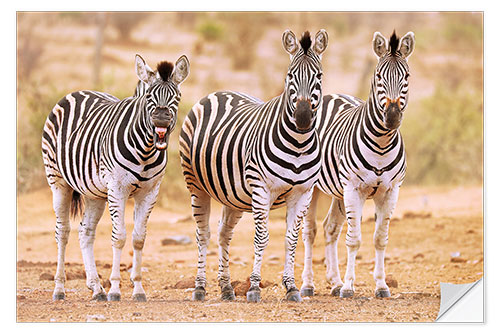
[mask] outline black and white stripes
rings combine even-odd
[[[234,299],[234,293],[230,283],[228,264],[229,260],[228,249],[234,228],[244,211],[252,212],[255,222],[255,235],[254,240],[255,260],[250,280],[251,286],[246,298],[250,301],[260,301],[259,283],[263,252],[269,241],[268,218],[270,209],[287,205],[287,227],[285,241],[286,253],[283,283],[287,290],[287,299],[298,301],[300,297],[295,286],[293,273],[294,259],[300,223],[307,209],[312,187],[317,179],[320,165],[319,142],[314,128],[317,110],[321,105],[321,55],[327,46],[327,33],[322,29],[312,41],[307,31],[298,43],[294,34],[287,30],[283,35],[283,44],[291,59],[285,83],[285,92],[265,103],[252,97],[239,93],[227,91],[215,92],[201,99],[188,114],[183,124],[180,136],[180,150],[182,167],[187,186],[191,193],[193,215],[197,224],[196,236],[199,254],[196,287],[193,297],[198,300],[204,299],[206,280],[206,253],[210,234],[209,225],[210,203],[211,197],[223,204],[223,216],[219,226],[219,271],[218,276],[223,299]]]
[[[153,71],[140,56],[136,56],[136,73],[147,88],[143,95],[119,100],[108,94],[91,91],[78,91],[67,95],[56,104],[45,123],[42,139],[42,153],[48,182],[53,192],[53,200],[56,217],[56,238],[58,245],[58,264],[55,281],[54,299],[64,299],[64,254],[70,228],[69,215],[70,207],[81,201],[82,195],[85,200],[85,209],[79,232],[79,237],[87,278],[87,285],[93,292],[93,298],[101,300],[107,298],[97,274],[93,252],[96,226],[108,201],[112,224],[113,265],[110,279],[111,283],[108,300],[120,300],[120,255],[126,239],[124,216],[125,202],[130,196],[135,198],[133,241],[134,254],[131,278],[134,284],[133,299],[141,301],[146,299],[141,282],[141,271],[142,249],[145,241],[147,220],[155,202],[167,162],[166,150],[169,135],[175,125],[180,94],[179,86],[189,74],[189,62],[184,55],[174,65],[165,61],[158,64],[157,71]]]
[[[324,97],[323,106],[318,113],[317,128],[321,143],[322,165],[317,187],[333,198],[329,212],[324,222],[326,245],[327,280],[333,285],[332,293],[344,297],[352,297],[354,290],[354,270],[356,253],[361,243],[361,232],[360,225],[363,205],[366,199],[373,198],[376,206],[374,239],[376,256],[374,274],[376,285],[375,293],[377,297],[387,297],[391,295],[385,282],[384,263],[384,254],[388,239],[389,221],[397,201],[399,188],[403,181],[406,169],[405,149],[399,128],[408,100],[408,89],[409,67],[407,61],[414,48],[414,34],[410,32],[400,39],[393,33],[389,41],[376,31],[373,42],[373,49],[379,60],[372,79],[370,93],[367,103],[347,95],[328,95]],[[316,202],[318,194],[316,189],[304,224],[305,260],[303,279],[302,294],[311,295],[314,289],[312,274],[312,245],[316,232],[315,220],[316,216]],[[343,284],[338,268],[337,241],[346,217],[348,225],[346,240],[348,253],[346,273]]]

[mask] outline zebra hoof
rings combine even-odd
[[[105,293],[101,292],[99,293],[98,293],[94,295],[93,294],[92,300],[102,301],[106,301],[107,299],[107,297]]]
[[[305,297],[310,296],[314,296],[314,287],[302,287],[300,293],[301,296]]]
[[[53,298],[54,301],[60,300],[64,300],[65,298],[65,293],[63,292],[57,292],[59,293],[54,293],[52,298]]]
[[[146,302],[147,300],[146,295],[143,293],[137,293],[139,294],[134,294],[132,297],[133,301],[140,302]]]
[[[375,297],[380,298],[386,298],[391,297],[391,295],[389,289],[377,289],[375,292]]]
[[[353,297],[354,293],[354,291],[353,290],[345,289],[346,290],[340,289],[339,296],[342,298],[349,298]]]
[[[296,288],[291,288],[288,292],[287,290],[286,299],[287,301],[296,302],[301,302],[302,300],[298,289]]]
[[[249,289],[246,295],[247,297],[247,301],[250,302],[255,303],[260,302],[261,298],[260,295],[261,293],[259,288],[258,287],[254,287]]]
[[[192,299],[195,301],[204,301],[205,299],[206,292],[204,288],[202,287],[196,287],[192,295]]]
[[[108,299],[108,301],[120,301],[121,299],[121,294],[115,293],[109,293],[107,297]]]
[[[338,287],[333,287],[330,293],[333,296],[338,296],[336,297],[340,296],[340,293],[342,286],[336,286]]]
[[[226,301],[234,301],[235,299],[235,294],[233,289],[230,285],[225,287],[221,290],[221,300]]]

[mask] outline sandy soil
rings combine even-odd
[[[122,302],[104,302],[90,301],[90,292],[85,285],[85,276],[78,243],[78,222],[74,220],[67,250],[67,265],[66,300],[54,302],[51,298],[54,283],[51,279],[55,273],[57,251],[54,236],[55,217],[52,211],[51,194],[48,188],[18,196],[17,253],[17,322],[65,322],[80,321],[142,322],[146,321],[185,322],[241,321],[246,322],[317,322],[328,321],[423,322],[434,321],[439,311],[440,299],[440,282],[457,283],[471,283],[483,276],[483,224],[481,187],[453,188],[415,188],[403,186],[394,219],[391,223],[385,271],[398,286],[391,288],[392,298],[378,299],[374,297],[373,264],[374,252],[372,238],[374,228],[372,203],[367,201],[362,228],[363,241],[356,267],[356,294],[352,299],[341,299],[331,296],[325,280],[324,249],[321,221],[328,208],[328,198],[322,198],[318,218],[319,229],[314,252],[314,270],[317,295],[306,298],[299,304],[283,301],[285,291],[280,282],[284,260],[284,209],[273,212],[270,223],[271,240],[264,256],[262,302],[258,304],[248,304],[243,296],[237,296],[236,302],[221,302],[216,280],[217,270],[217,221],[220,216],[220,206],[213,204],[211,223],[212,238],[209,248],[207,277],[209,282],[207,299],[204,303],[190,301],[196,267],[197,253],[194,237],[195,227],[188,210],[180,209],[174,212],[156,207],[150,219],[143,260],[144,264],[143,282],[148,298],[146,303],[132,303],[128,269],[131,263],[132,200],[126,210],[128,240],[122,258]],[[233,281],[244,282],[250,274],[253,257],[253,224],[250,215],[246,214],[236,228],[231,248],[231,271]],[[98,227],[95,249],[98,271],[105,282],[109,277],[112,254],[110,237],[111,229],[109,214],[105,213]],[[184,245],[162,245],[162,239],[176,235],[190,236],[192,243]],[[303,244],[299,242],[296,264],[296,281],[300,288],[303,263]],[[341,275],[346,271],[345,226],[339,248]],[[452,253],[460,252],[459,259],[452,259]]]

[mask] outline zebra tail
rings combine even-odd
[[[72,219],[76,219],[78,217],[82,215],[83,209],[83,200],[81,194],[76,191],[73,191],[72,196],[72,198],[70,208],[70,215]]]

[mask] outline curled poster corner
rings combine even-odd
[[[483,301],[483,277],[481,279],[475,282],[467,284],[459,284],[441,283],[441,295],[440,310],[436,319],[437,322],[484,322]]]

